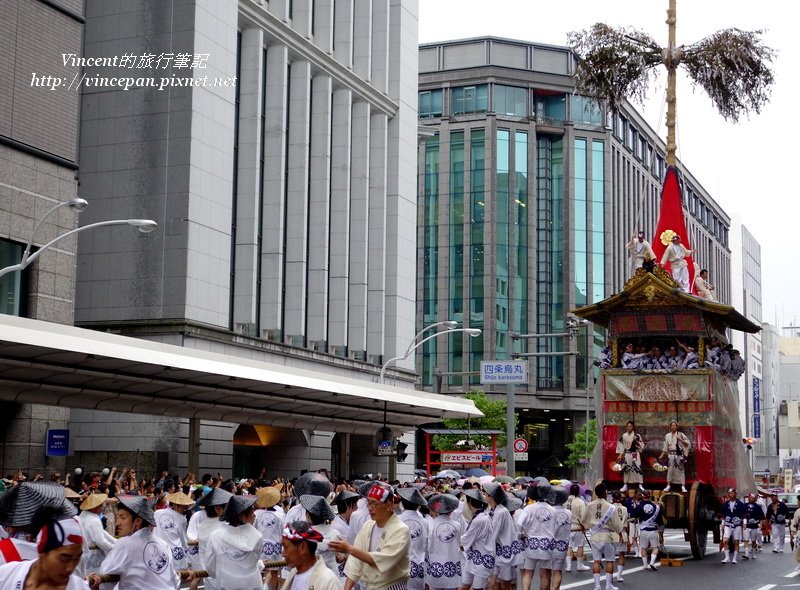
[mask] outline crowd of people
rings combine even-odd
[[[77,478],[70,483],[14,475],[0,499],[0,588],[120,589],[178,589],[181,584],[213,590],[352,590],[451,590],[531,588],[558,590],[565,572],[592,572],[595,590],[616,590],[615,583],[624,581],[626,555],[637,554],[646,570],[658,570],[663,524],[661,505],[644,489],[608,492],[604,483],[595,486],[593,497],[583,486],[563,480],[550,482],[543,478],[418,479],[404,484],[379,479],[332,483],[324,472],[307,473],[295,480],[224,480],[207,475],[197,484],[191,474],[181,479],[162,474],[149,494],[149,482],[132,479],[130,469],[117,476],[114,469]],[[743,559],[753,559],[764,540],[764,523],[770,523],[773,552],[783,552],[788,510],[775,496],[767,506],[752,496],[743,503],[732,489],[723,503],[722,525],[725,563],[737,563],[739,543],[744,542]],[[789,527],[794,535],[800,524],[800,511]],[[123,494],[118,480],[129,479]],[[584,564],[591,552],[591,566]]]

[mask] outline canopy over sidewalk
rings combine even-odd
[[[400,431],[447,418],[483,415],[469,399],[439,395],[286,366],[30,319],[3,315],[0,319],[0,400],[7,401],[230,422],[370,435],[385,422],[389,427]]]

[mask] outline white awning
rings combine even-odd
[[[482,415],[471,400],[368,382],[226,355],[19,317],[0,315],[0,400],[122,412],[171,416],[238,423],[270,425],[288,428],[371,434],[384,422],[398,432],[443,419]]]

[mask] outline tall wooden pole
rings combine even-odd
[[[666,160],[668,167],[677,165],[676,150],[676,71],[680,58],[679,51],[676,47],[676,0],[669,0],[669,7],[667,12],[668,36],[668,47],[663,58],[664,63],[667,68],[667,102],[666,123],[667,133]]]

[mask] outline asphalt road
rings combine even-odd
[[[762,551],[757,553],[755,560],[742,560],[740,555],[737,564],[721,564],[722,556],[709,536],[706,557],[698,562],[692,558],[688,542],[683,541],[683,532],[669,528],[665,535],[666,547],[671,557],[683,561],[683,567],[659,567],[658,571],[645,570],[639,558],[627,557],[623,582],[614,584],[621,590],[630,590],[642,588],[649,590],[692,590],[696,589],[711,590],[767,590],[787,588],[800,588],[800,571],[793,571],[797,564],[788,543],[788,534],[784,553],[773,553],[771,544],[765,544]],[[591,572],[573,572],[564,573],[561,589],[593,589],[593,580]],[[601,588],[605,589],[605,579],[601,576]]]

